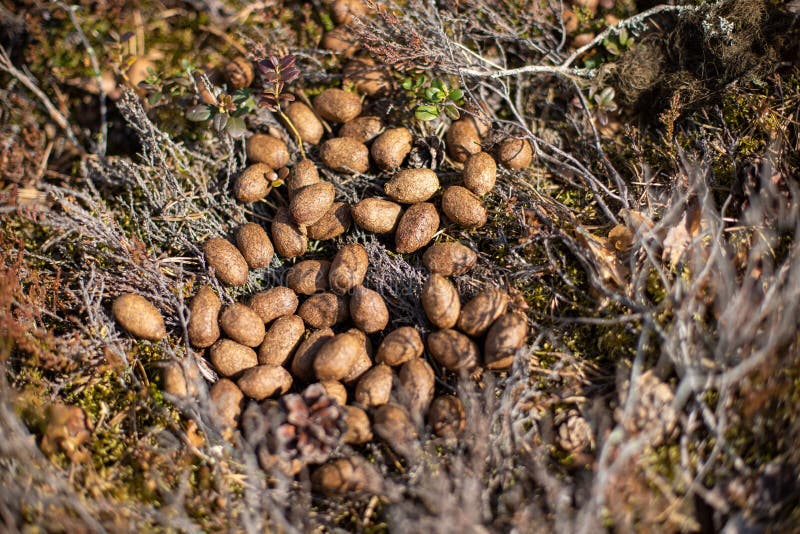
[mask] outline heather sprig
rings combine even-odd
[[[305,154],[302,140],[293,123],[283,111],[282,106],[296,100],[293,94],[283,92],[288,84],[299,78],[299,71],[296,66],[296,57],[290,53],[281,57],[271,55],[258,62],[258,69],[264,81],[264,85],[258,101],[258,105],[278,114],[287,125],[294,135],[302,157],[305,158]]]

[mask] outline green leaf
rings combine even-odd
[[[449,99],[455,102],[460,102],[464,97],[464,91],[459,88],[454,88],[456,89],[452,89],[448,95]]]
[[[148,66],[146,70],[147,76],[144,81],[149,84],[154,84],[152,85],[158,84],[159,80],[159,76],[153,68]]]
[[[232,100],[235,104],[239,104],[246,101],[251,95],[251,91],[248,89],[238,89],[232,93]]]
[[[414,85],[414,89],[418,88],[424,84],[426,82],[427,78],[423,75],[419,75],[416,79]]]
[[[175,78],[174,83],[177,87],[181,87],[186,88],[192,87],[192,81],[185,77],[180,77],[176,79]]]
[[[447,88],[443,80],[439,79],[436,79],[431,82],[431,87],[434,88],[438,89],[446,93],[447,89]]]
[[[213,115],[212,122],[212,126],[216,131],[220,132],[224,130],[228,119],[227,115],[220,113]]]
[[[329,14],[323,11],[319,11],[320,22],[321,22],[325,31],[331,31],[335,27],[334,23]]]
[[[413,80],[410,78],[406,78],[402,81],[401,86],[404,90],[408,91],[412,90],[414,86],[413,84]]]
[[[619,55],[620,53],[620,49],[618,45],[612,41],[606,40],[604,43],[605,47],[610,54],[615,55]]]
[[[455,106],[451,105],[447,105],[444,109],[446,115],[453,120],[457,120],[460,118],[460,114],[458,109]]]
[[[600,95],[601,100],[605,102],[612,102],[615,96],[615,92],[613,88],[609,86],[604,88],[601,92]]]
[[[204,121],[209,119],[211,115],[211,108],[204,104],[199,104],[188,108],[185,114],[187,120],[197,122]]]
[[[598,67],[603,62],[598,54],[586,59],[583,63],[583,67],[587,69],[593,69]]]
[[[162,93],[157,91],[158,92],[151,93],[148,97],[148,102],[151,106],[155,106],[156,105],[160,102],[162,97]]]
[[[429,121],[433,120],[439,116],[439,108],[434,105],[421,105],[416,108],[415,112],[415,116],[417,120],[424,121]]]
[[[443,102],[446,97],[445,93],[441,89],[434,87],[429,87],[425,93],[425,98],[430,102],[436,103]]]
[[[238,117],[229,117],[225,128],[229,135],[234,138],[239,138],[243,136],[247,131],[246,127],[245,122],[242,118]]]

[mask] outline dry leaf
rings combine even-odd
[[[679,223],[675,226],[669,229],[663,243],[662,260],[669,261],[670,265],[674,267],[678,264],[684,252],[693,238],[697,236],[701,228],[700,219],[700,210],[691,205],[684,213]]]
[[[611,229],[608,236],[608,245],[614,250],[618,252],[627,252],[632,248],[634,235],[631,229],[624,225],[620,224]]]
[[[621,262],[614,249],[607,239],[590,233],[579,225],[576,229],[578,236],[579,242],[590,251],[595,260],[595,268],[599,276],[606,282],[612,281],[619,287],[626,285],[629,271],[625,265]]]

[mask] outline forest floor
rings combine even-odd
[[[800,269],[800,10],[797,0],[692,0],[660,5],[632,0],[401,1],[81,0],[77,3],[0,0],[0,530],[33,532],[176,531],[533,532],[726,532],[793,531],[800,522]],[[189,303],[200,287],[208,284],[226,305],[277,285],[300,259],[331,260],[346,243],[362,243],[370,261],[364,284],[388,303],[389,327],[414,326],[425,338],[437,330],[420,302],[428,274],[422,250],[401,254],[391,235],[374,235],[354,224],[331,239],[307,239],[301,259],[277,255],[239,287],[219,283],[203,246],[210,237],[230,238],[245,221],[270,228],[290,194],[279,181],[261,201],[239,203],[231,192],[248,161],[245,138],[267,132],[288,146],[290,168],[307,155],[346,206],[379,195],[392,174],[374,162],[355,174],[333,169],[321,147],[338,129],[337,121],[321,116],[323,142],[299,143],[281,94],[310,105],[330,87],[358,95],[363,115],[378,116],[384,127],[407,127],[413,138],[404,166],[433,168],[445,189],[459,182],[463,169],[452,124],[467,124],[480,134],[480,148],[499,160],[495,186],[479,199],[487,222],[471,228],[442,215],[429,236],[436,243],[458,241],[478,253],[474,269],[450,277],[463,304],[487,288],[502,288],[526,328],[506,367],[451,369],[427,349],[421,358],[436,373],[430,394],[454,396],[463,410],[464,428],[445,440],[423,412],[405,427],[386,425],[379,407],[365,407],[376,435],[360,443],[336,441],[314,461],[293,450],[294,468],[266,460],[242,416],[242,433],[223,424],[211,385],[221,373],[191,341]],[[131,334],[111,305],[124,293],[142,294],[164,320],[166,335],[153,342]],[[353,457],[364,461],[332,483],[322,478],[322,466]],[[237,406],[291,412],[288,397],[303,390],[297,375],[286,399]],[[509,138],[532,152],[520,166],[501,153]],[[270,58],[293,58],[298,77],[285,74],[272,77]],[[404,374],[392,371],[394,403]],[[368,341],[378,348],[383,335],[371,332]]]

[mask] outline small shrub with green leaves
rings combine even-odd
[[[414,102],[414,116],[417,120],[425,122],[434,120],[443,113],[453,120],[457,120],[461,116],[458,107],[464,104],[464,91],[457,86],[449,88],[444,80],[438,79],[429,80],[424,74],[414,77],[407,77],[402,81],[401,86],[406,92],[407,96]]]
[[[202,91],[201,92],[205,101],[193,106],[186,111],[186,118],[193,122],[211,121],[212,128],[219,133],[225,132],[235,139],[243,137],[247,130],[244,117],[255,109],[255,102],[250,91],[246,89],[237,90],[229,94],[218,88]],[[201,80],[201,84],[206,85]]]
[[[615,99],[615,91],[613,87],[607,86],[597,91],[594,87],[590,92],[590,96],[591,100],[590,104],[594,109],[597,119],[602,125],[606,125],[608,122],[608,114],[617,111],[618,106],[614,99]]]

